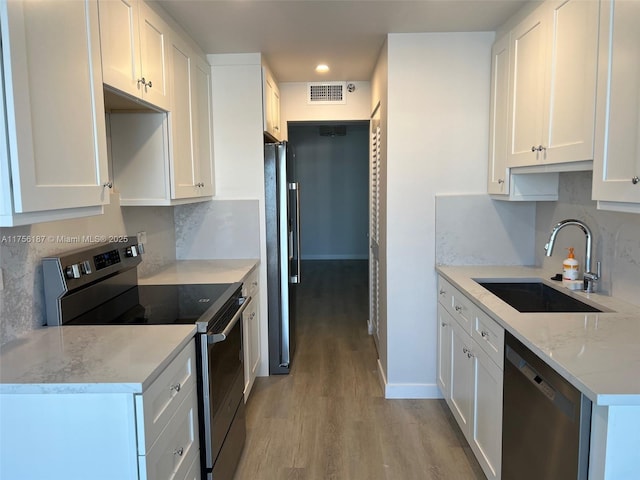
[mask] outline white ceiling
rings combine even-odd
[[[450,32],[463,31],[493,31],[528,1],[526,0],[240,0],[155,0],[188,32],[206,53],[263,53],[278,82],[298,82],[328,80],[353,81],[365,81],[370,79],[378,54],[388,33]],[[332,71],[321,76],[313,70],[318,63],[327,63]]]

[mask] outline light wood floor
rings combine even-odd
[[[247,405],[247,441],[234,480],[327,480],[412,480],[433,479],[460,480],[485,478],[443,400],[385,400],[377,375],[377,356],[372,337],[367,334],[366,320],[368,316],[367,261],[314,261],[303,263],[303,281],[299,294],[298,345],[290,375],[257,378]]]

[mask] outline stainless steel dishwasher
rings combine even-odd
[[[591,401],[508,332],[505,332],[505,366],[504,370],[502,480],[554,480],[587,479],[588,472]]]

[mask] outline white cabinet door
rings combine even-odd
[[[115,87],[124,92],[136,97],[140,95],[139,89],[140,85],[138,81],[142,76],[140,70],[140,57],[138,9],[138,0],[99,0],[100,35],[102,60],[103,80],[105,84]]]
[[[547,58],[546,81],[547,88],[545,98],[542,146],[544,147],[544,163],[557,163],[575,161],[593,160],[593,153],[598,37],[598,2],[579,0],[554,0],[549,10],[550,26]]]
[[[194,137],[193,133],[194,127],[192,120],[193,115],[192,106],[192,73],[193,53],[186,43],[176,36],[172,36],[170,42],[170,56],[172,77],[171,81],[172,95],[171,109],[169,115],[172,135],[171,176],[171,198],[185,198],[192,197],[197,195],[195,162],[193,144]]]
[[[578,0],[552,0],[538,8],[511,32],[511,93],[509,143],[507,166],[522,166],[592,160],[595,115],[598,15],[598,2]]]
[[[278,140],[282,137],[280,129],[280,97],[278,85],[267,67],[263,67],[263,98],[264,130]]]
[[[244,399],[246,404],[260,365],[260,325],[259,310],[260,306],[259,291],[259,268],[256,268],[243,279],[243,296],[251,299],[243,314],[243,341],[245,377]]]
[[[469,439],[471,447],[487,478],[496,480],[500,478],[502,442],[502,410],[503,372],[481,348],[474,348],[472,355],[473,373],[472,377],[473,405],[471,412]]]
[[[213,164],[213,149],[212,100],[211,67],[205,58],[196,55],[192,64],[193,99],[194,147],[197,171],[197,181],[200,185],[199,190],[199,196],[213,196],[215,191]]]
[[[209,196],[213,195],[212,141],[210,65],[202,58],[183,40],[174,34],[170,40],[171,101],[170,119],[172,136],[171,179],[171,196],[175,199]]]
[[[593,199],[599,201],[599,207],[617,210],[640,211],[640,110],[640,31],[637,26],[640,21],[640,2],[628,1],[602,1],[601,8],[600,50],[598,74],[597,114],[593,186]]]
[[[169,26],[142,0],[139,5],[140,60],[141,64],[140,70],[144,81],[140,86],[143,99],[152,104],[165,110],[169,110],[170,102],[168,79],[168,63],[166,55],[168,48]]]
[[[243,314],[244,342],[243,346],[245,363],[245,385],[244,390],[245,402],[247,401],[256,377],[260,361],[260,344],[259,315],[258,311],[259,305],[258,293],[257,292],[252,295],[252,299]]]
[[[13,193],[13,209],[16,213],[45,211],[102,205],[108,203],[109,199],[105,125],[100,63],[97,4],[92,1],[38,2],[9,1],[0,3],[0,14],[4,79],[7,138]],[[2,202],[6,206],[11,200],[6,199]],[[11,196],[6,190],[0,194]]]
[[[453,321],[444,307],[438,303],[438,342],[437,346],[438,350],[437,367],[437,381],[444,398],[449,402],[451,394],[451,374],[452,360],[451,356],[452,350],[452,325]]]
[[[168,79],[168,37],[169,27],[145,2],[136,0],[100,0],[100,33],[102,45],[102,64],[104,72],[103,80],[105,84],[130,95],[141,99],[163,110],[168,110],[170,106]]]
[[[492,48],[492,70],[491,87],[489,160],[488,183],[488,194],[507,194],[509,190],[509,171],[507,167],[507,148],[508,138],[507,134],[508,124],[509,82],[509,46],[510,38],[508,34],[495,42]]]
[[[473,364],[471,360],[471,337],[454,321],[450,323],[452,327],[451,358],[451,369],[450,404],[452,412],[465,436],[468,436],[469,428],[469,424],[471,417],[473,398],[472,381],[473,369],[472,371]]]
[[[509,127],[508,166],[530,165],[540,161],[543,153],[537,149],[541,146],[541,134],[544,117],[543,112],[545,85],[545,53],[547,34],[547,25],[545,21],[544,8],[538,8],[521,23],[511,31],[510,55],[511,81]]]

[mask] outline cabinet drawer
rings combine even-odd
[[[177,410],[164,429],[156,442],[146,455],[139,458],[140,480],[162,480],[166,479],[185,480],[194,459],[198,457],[199,449],[197,422],[197,398],[195,389],[192,389],[180,404]]]
[[[476,307],[469,299],[446,280],[439,276],[438,298],[440,302],[447,310],[461,327],[470,335],[474,325],[476,313]]]
[[[196,369],[195,342],[191,341],[167,367],[142,395],[136,396],[136,412],[138,432],[138,454],[143,455],[151,449],[158,437],[187,395],[196,390]]]
[[[254,297],[259,289],[259,282],[258,278],[259,268],[256,266],[243,280],[243,296],[249,296]]]
[[[444,306],[450,313],[454,313],[453,306],[453,293],[455,289],[448,281],[441,277],[438,277],[438,302]]]
[[[477,311],[474,323],[474,327],[472,332],[472,336],[476,342],[496,364],[501,369],[503,369],[504,351],[504,328],[483,312]]]

